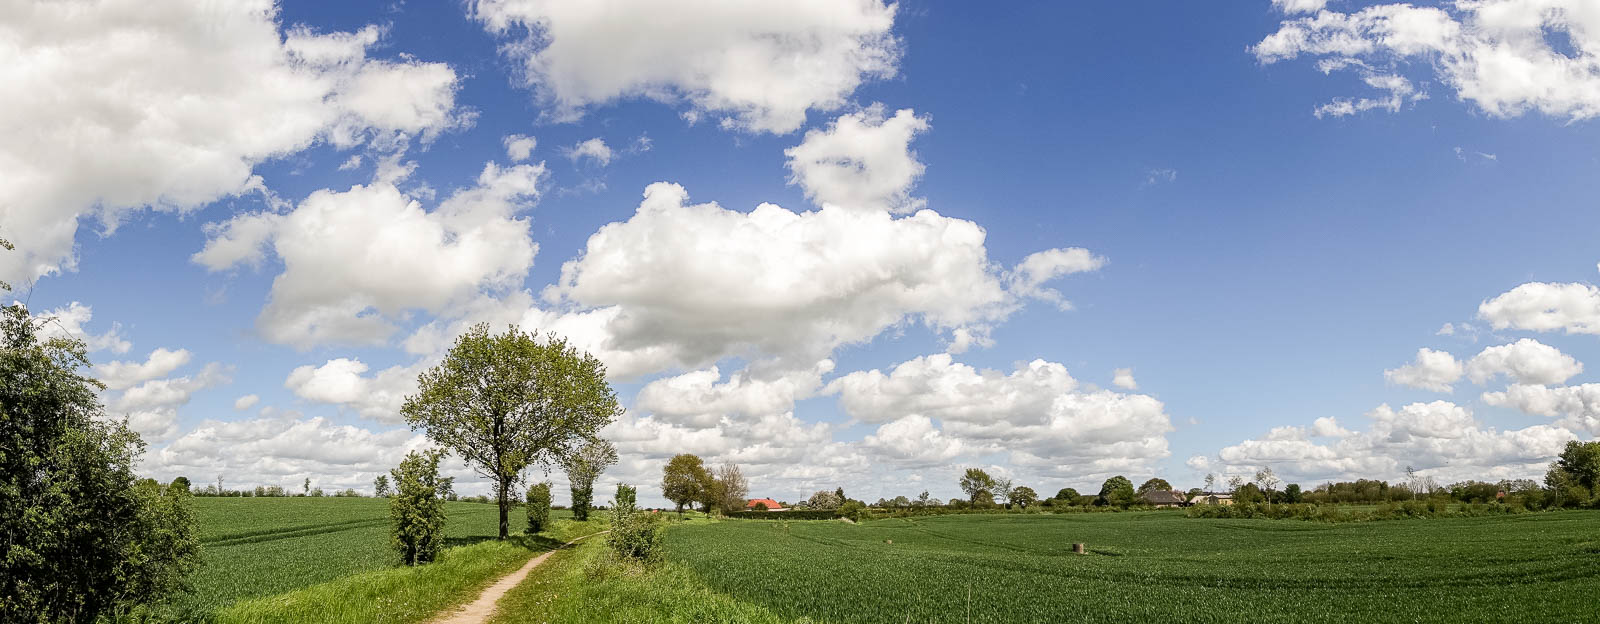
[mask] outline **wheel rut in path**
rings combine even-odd
[[[487,588],[472,602],[431,620],[432,624],[480,624],[487,621],[495,610],[498,600],[507,592],[521,583],[533,569],[541,564],[557,551],[573,545],[582,540],[609,532],[602,531],[573,539],[560,547],[538,555],[516,571],[498,580]]]

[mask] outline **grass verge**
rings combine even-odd
[[[495,624],[514,624],[556,622],[583,624],[604,622],[708,624],[760,624],[789,622],[763,607],[740,601],[709,588],[685,567],[668,561],[649,568],[607,563],[604,539],[592,539],[555,554],[500,600],[498,609],[490,621]]]
[[[598,517],[585,522],[557,521],[550,531],[537,536],[517,535],[504,542],[492,540],[445,550],[438,561],[423,566],[390,568],[353,575],[291,592],[239,602],[215,612],[213,620],[220,623],[324,622],[329,623],[401,623],[426,621],[444,610],[470,601],[495,580],[516,570],[535,555],[559,546],[572,538],[603,530],[607,521]]]

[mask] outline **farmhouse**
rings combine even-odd
[[[1184,496],[1176,491],[1166,490],[1149,490],[1142,495],[1143,502],[1158,508],[1181,507],[1188,504]]]
[[[785,511],[786,509],[782,507],[780,503],[772,499],[765,498],[759,499],[750,499],[747,503],[746,510],[756,510],[758,504],[764,505],[766,511]]]
[[[1194,505],[1201,504],[1208,504],[1229,506],[1233,504],[1233,500],[1231,494],[1225,493],[1218,493],[1206,492],[1198,495],[1191,500],[1190,504]]]

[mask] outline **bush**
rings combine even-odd
[[[866,507],[862,502],[851,500],[840,506],[837,511],[839,516],[854,521],[858,521],[862,520],[866,513]]]
[[[619,484],[615,503],[611,516],[611,531],[607,537],[607,543],[615,555],[621,559],[649,563],[657,561],[660,556],[664,527],[657,514],[638,510],[635,505],[636,488],[625,484]]]
[[[39,323],[19,303],[0,310],[0,533],[0,622],[90,622],[136,612],[182,587],[183,578],[198,563],[199,547],[187,489],[140,483],[132,472],[145,444],[121,422],[106,420],[96,393],[102,386],[82,373],[88,362],[82,342],[63,338],[39,339]]]
[[[416,565],[434,560],[443,543],[445,519],[443,503],[438,496],[439,486],[438,464],[443,451],[434,450],[421,454],[412,451],[391,474],[397,490],[396,495],[390,499],[392,524],[392,543],[406,565]]]
[[[551,482],[545,481],[531,486],[526,495],[526,508],[528,524],[527,533],[534,534],[541,532],[549,525],[549,517],[551,506]]]

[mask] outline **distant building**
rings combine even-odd
[[[767,511],[786,511],[779,502],[772,499],[764,498],[760,499],[750,499],[747,503],[746,510],[756,510],[757,504],[764,504]]]
[[[1188,503],[1183,495],[1179,492],[1168,490],[1152,490],[1144,493],[1141,498],[1145,503],[1159,508],[1188,506]]]
[[[1230,493],[1221,493],[1203,492],[1189,501],[1191,505],[1205,504],[1222,505],[1232,505],[1234,501]]]

